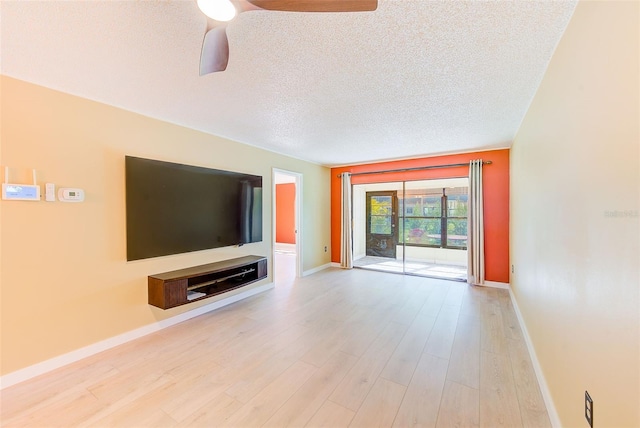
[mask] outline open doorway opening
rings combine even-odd
[[[410,181],[353,185],[353,207],[354,267],[423,276],[464,281],[467,277],[467,204],[468,178]]]
[[[274,281],[276,285],[290,283],[301,276],[301,247],[302,235],[299,227],[300,223],[302,179],[302,174],[289,171],[273,169],[273,259]]]

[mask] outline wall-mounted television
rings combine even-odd
[[[125,160],[126,188],[126,225],[127,257],[128,261],[262,241],[262,177],[248,174],[127,156]]]

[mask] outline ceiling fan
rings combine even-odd
[[[377,0],[197,0],[198,6],[207,17],[207,28],[203,42],[200,64],[200,75],[202,75],[225,70],[228,64],[229,50],[228,40],[226,34],[226,28],[227,22],[232,20],[238,13],[254,10],[287,11],[294,12],[351,12],[374,11],[377,7]]]

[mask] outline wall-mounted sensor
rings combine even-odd
[[[55,202],[56,201],[55,190],[55,184],[53,183],[46,183],[45,186],[45,201],[51,202]]]
[[[77,188],[59,188],[58,193],[58,199],[62,202],[80,202],[84,201],[84,190]]]

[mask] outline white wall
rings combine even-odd
[[[639,107],[639,2],[579,2],[516,138],[511,153],[511,259],[515,269],[511,284],[541,366],[562,427],[586,427],[583,402],[587,389],[594,401],[595,427],[640,427],[640,307],[639,196],[640,190]]]

